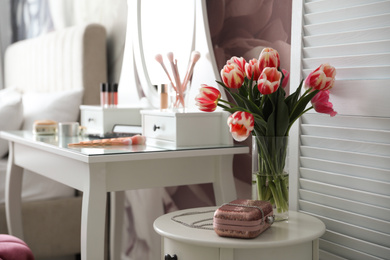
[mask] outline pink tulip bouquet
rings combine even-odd
[[[259,199],[275,202],[278,212],[288,210],[288,178],[283,177],[287,146],[287,142],[280,141],[282,138],[287,139],[291,126],[300,116],[312,109],[320,113],[326,113],[333,117],[337,114],[333,109],[333,105],[329,101],[329,90],[334,86],[336,70],[328,64],[323,64],[309,74],[306,79],[301,81],[300,85],[294,93],[287,95],[284,89],[288,83],[290,73],[280,68],[280,60],[278,52],[271,48],[264,48],[258,59],[253,59],[248,62],[243,58],[233,57],[228,61],[221,71],[222,82],[217,81],[233,99],[234,103],[221,99],[221,94],[218,89],[203,84],[194,100],[201,111],[212,112],[218,106],[231,113],[227,123],[233,138],[237,141],[243,141],[250,135],[256,137],[259,159],[259,168],[257,181]],[[264,185],[267,183],[267,189],[260,190],[260,185]],[[262,173],[267,173],[266,177],[262,178]],[[307,105],[311,102],[311,106]]]

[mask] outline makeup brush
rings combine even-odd
[[[145,144],[146,140],[146,137],[141,135],[136,135],[129,137],[109,138],[105,139],[101,139],[86,141],[82,141],[78,143],[72,143],[68,144],[68,147],[92,147],[113,146],[120,146],[137,145],[141,145]]]
[[[200,58],[200,52],[196,51],[193,51],[191,54],[191,59],[187,72],[183,81],[182,86],[183,91],[185,90],[189,80],[192,76],[194,67],[197,62]]]
[[[179,94],[179,98],[184,108],[184,104],[183,91],[181,85],[180,79],[179,76],[178,69],[174,62],[174,56],[172,52],[168,52],[167,55],[168,59],[170,62],[173,74],[175,79],[177,91]]]
[[[159,63],[160,63],[163,69],[167,75],[169,80],[171,83],[174,89],[176,90],[175,85],[172,81],[172,80],[168,71],[166,68],[165,64],[164,64],[162,55],[161,54],[157,54],[155,57],[155,60]]]

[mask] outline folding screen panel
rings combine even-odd
[[[298,86],[301,78],[305,77],[322,63],[327,62],[337,68],[336,85],[331,91],[331,100],[338,115],[331,117],[313,112],[303,116],[292,131],[290,141],[292,148],[290,152],[291,194],[291,208],[319,217],[326,225],[327,231],[320,241],[320,259],[390,259],[390,82],[390,1],[370,0],[299,0],[293,2],[291,86]]]

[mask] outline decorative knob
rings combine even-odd
[[[166,254],[164,259],[167,260],[177,260],[178,259],[175,253],[173,256],[172,256],[168,254]]]
[[[92,118],[88,118],[88,122],[94,121],[94,119]]]
[[[155,130],[160,129],[160,126],[154,125],[153,127],[153,131],[157,131]]]

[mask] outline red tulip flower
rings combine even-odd
[[[332,117],[336,115],[338,113],[337,112],[333,110],[333,105],[330,101],[329,103],[329,90],[325,90],[317,93],[311,100],[311,102],[316,112],[321,113],[328,114]]]
[[[260,76],[261,72],[259,69],[259,63],[257,59],[253,59],[251,60],[245,64],[245,70],[246,76],[250,79],[251,79],[253,75],[253,81],[257,81]]]
[[[221,71],[221,76],[222,80],[224,83],[228,88],[237,89],[241,87],[244,81],[245,77],[245,72],[242,70],[240,68],[237,64],[233,63],[229,63],[231,64],[226,64]]]
[[[266,95],[274,93],[278,88],[282,77],[282,73],[277,70],[277,68],[272,67],[268,67],[263,70],[258,80],[258,88],[260,93],[264,95]]]
[[[238,141],[240,142],[245,140],[251,133],[254,128],[254,118],[252,114],[247,112],[239,111],[238,111],[229,116],[229,117],[227,121],[228,126],[234,140]]]
[[[219,90],[213,87],[208,86],[204,84],[200,85],[202,86],[199,90],[199,94],[195,97],[196,103],[200,110],[206,112],[211,112],[215,111],[216,107],[217,107],[218,101],[221,96],[221,94]]]
[[[246,60],[242,57],[238,58],[240,57],[233,56],[230,60],[228,60],[226,64],[228,65],[232,64],[236,64],[239,68],[241,71],[245,72],[245,70]]]
[[[264,48],[261,53],[259,57],[259,70],[262,71],[263,71],[264,68],[269,67],[279,68],[280,64],[280,61],[279,54],[275,49],[269,48]]]
[[[333,87],[335,80],[336,71],[334,67],[326,63],[321,65],[315,70],[309,74],[307,78],[305,80],[305,87],[308,88],[312,88],[316,90],[327,90]]]

